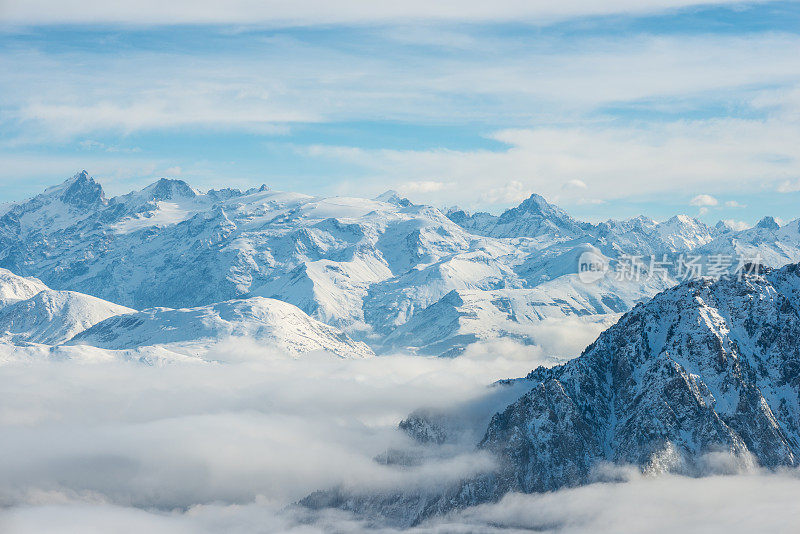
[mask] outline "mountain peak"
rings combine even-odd
[[[89,207],[97,204],[106,202],[105,195],[101,185],[96,182],[92,177],[90,177],[87,171],[83,170],[64,182],[60,188],[62,192],[60,199],[66,203],[78,207]]]
[[[579,224],[563,210],[557,206],[548,202],[545,198],[537,194],[533,194],[517,206],[506,211],[498,218],[497,225],[511,230],[505,233],[509,234],[526,235],[532,237],[554,232],[560,235],[575,236],[584,234]]]
[[[597,481],[597,467],[615,464],[634,468],[645,474],[668,473],[696,476],[710,473],[707,454],[721,452],[767,468],[796,467],[800,461],[800,422],[791,407],[799,405],[796,385],[800,378],[794,341],[800,334],[800,268],[792,265],[763,275],[692,280],[665,291],[629,311],[588,346],[579,357],[554,367],[539,367],[520,380],[499,382],[511,401],[504,409],[500,400],[486,427],[479,422],[477,450],[493,454],[499,469],[462,480],[438,492],[390,491],[379,497],[320,493],[302,503],[314,506],[317,501],[359,513],[380,514],[402,527],[417,524],[430,516],[498,500],[509,492],[540,493]],[[421,443],[431,435],[440,443],[461,439],[448,426],[458,412],[430,416],[418,412],[400,426]]]
[[[776,230],[780,228],[780,226],[775,219],[771,216],[766,216],[757,223],[756,227],[766,229],[772,230]]]
[[[411,205],[411,202],[406,198],[400,196],[399,193],[394,190],[387,190],[387,191],[375,197],[373,200],[392,204],[404,207],[407,207]]]
[[[528,198],[521,202],[517,209],[528,211],[535,211],[540,212],[553,210],[558,208],[549,202],[539,194],[533,193]]]
[[[668,219],[667,223],[678,223],[684,225],[688,225],[695,226],[700,222],[694,218],[684,214],[673,215],[670,219]]]
[[[183,180],[166,178],[162,178],[144,189],[153,200],[173,200],[183,198],[193,198],[197,195],[196,191]]]
[[[501,215],[501,219],[512,217],[516,218],[522,215],[531,215],[540,216],[548,218],[568,219],[573,222],[567,213],[557,206],[549,202],[539,194],[534,193],[520,203],[517,207],[509,209]]]

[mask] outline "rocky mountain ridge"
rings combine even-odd
[[[521,395],[491,417],[476,447],[497,457],[498,469],[438,491],[404,491],[355,496],[341,490],[315,493],[303,502],[312,507],[335,506],[403,526],[414,525],[427,518],[455,509],[496,501],[509,492],[541,492],[589,483],[610,466],[632,467],[646,474],[673,473],[699,477],[725,461],[728,469],[757,465],[767,468],[794,467],[800,464],[800,264],[733,278],[693,280],[662,292],[648,302],[636,306],[605,332],[577,358],[557,367],[536,369],[524,378],[497,384]],[[457,441],[445,415],[431,416],[421,411],[400,425],[421,443]]]

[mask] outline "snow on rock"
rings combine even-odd
[[[345,197],[320,198],[296,193],[274,191],[264,186],[243,191],[227,188],[203,192],[180,180],[162,179],[138,191],[107,199],[98,185],[85,171],[29,200],[9,205],[0,218],[0,266],[24,276],[35,276],[54,289],[76,291],[138,309],[153,307],[198,307],[228,300],[261,296],[292,303],[311,316],[380,348],[393,347],[414,328],[405,324],[455,290],[468,302],[480,302],[486,319],[505,316],[490,311],[493,301],[519,303],[520,322],[553,315],[553,309],[577,316],[619,312],[667,287],[650,281],[617,287],[583,288],[575,276],[580,255],[589,251],[614,263],[624,255],[658,256],[691,253],[760,256],[766,265],[777,266],[800,260],[800,235],[797,221],[778,228],[774,220],[745,231],[711,228],[688,216],[677,216],[660,223],[644,217],[593,224],[578,221],[536,194],[499,216],[483,213],[470,215],[458,208],[445,213],[431,206],[415,205],[391,191],[372,199]],[[459,314],[458,330],[447,334],[465,340],[482,336]],[[672,272],[667,286],[678,282]]]
[[[508,210],[497,218],[482,212],[469,217],[465,212],[459,210],[449,213],[450,217],[461,225],[481,235],[496,237],[527,237],[536,238],[545,236],[554,240],[570,239],[582,235],[584,231],[579,223],[558,207],[548,202],[541,195],[533,194],[518,206]]]
[[[341,507],[401,526],[415,525],[426,518],[460,508],[496,501],[509,492],[541,492],[592,482],[612,465],[634,466],[647,475],[670,472],[699,477],[712,472],[723,456],[729,469],[758,465],[767,468],[797,467],[800,461],[800,265],[792,264],[780,270],[719,280],[698,279],[667,290],[628,312],[575,359],[557,367],[539,367],[522,379],[500,382],[497,387],[508,386],[518,397],[491,417],[475,447],[496,457],[498,468],[436,492],[395,491],[372,495],[356,495],[340,490],[317,492],[303,501],[308,507]],[[440,414],[432,418],[419,411],[400,425],[420,442],[449,442],[452,428]]]
[[[745,257],[771,267],[777,267],[800,261],[800,218],[780,227],[772,217],[766,217],[755,227],[738,232],[729,232],[719,236],[707,244],[696,249],[695,253],[707,255],[722,255],[732,257]]]

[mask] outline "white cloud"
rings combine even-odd
[[[394,355],[350,362],[322,354],[296,360],[265,350],[263,346],[243,340],[218,345],[209,357],[228,363],[210,364],[175,362],[152,366],[101,360],[123,354],[72,347],[51,353],[39,347],[0,347],[0,389],[5,399],[0,409],[0,507],[89,502],[162,509],[185,508],[214,502],[248,504],[259,498],[285,506],[317,489],[340,485],[368,488],[445,484],[494,465],[484,454],[474,452],[474,443],[413,470],[379,464],[372,459],[390,448],[407,448],[412,444],[396,426],[401,419],[420,406],[445,408],[486,395],[486,385],[497,379],[520,376],[549,359],[543,349],[506,343],[491,359],[475,347],[468,358],[446,359]],[[68,356],[79,358],[74,361],[56,361]]]
[[[488,534],[537,531],[547,534],[575,534],[587,532],[623,534],[645,532],[656,534],[671,534],[675,532],[724,532],[728,534],[749,534],[753,532],[790,532],[800,519],[796,504],[800,481],[796,470],[774,474],[756,474],[712,477],[696,479],[668,476],[651,479],[638,478],[626,483],[600,483],[538,495],[510,494],[497,503],[475,507],[427,522],[406,532],[417,534],[434,534],[480,532]],[[265,499],[257,499],[254,503],[232,505],[221,503],[194,506],[185,511],[162,512],[102,503],[68,503],[11,508],[0,512],[5,534],[39,534],[43,532],[64,532],[137,534],[141,532],[156,534],[249,534],[253,532],[283,532],[290,534],[337,532],[398,534],[401,530],[381,526],[336,510],[312,511],[295,508],[283,508]]]
[[[731,200],[724,203],[725,207],[734,208],[746,208],[747,206],[738,202],[739,201]]]
[[[792,503],[800,488],[797,470],[775,475],[717,476],[699,479],[666,476],[654,479],[639,478],[627,483],[613,484],[598,484],[540,495],[510,494],[498,503],[470,509],[453,520],[452,525],[493,525],[497,530],[518,528],[546,532],[574,533],[583,532],[604,532],[620,534],[641,532],[668,533],[687,531],[744,534],[756,531],[779,531],[789,529],[800,519],[800,514]]]
[[[473,347],[457,359],[392,356],[350,361],[317,354],[297,360],[266,351],[258,345],[244,340],[220,344],[212,354],[228,364],[173,363],[151,366],[130,362],[61,360],[67,353],[78,357],[86,348],[73,347],[52,353],[39,347],[0,347],[0,361],[13,355],[22,361],[2,364],[0,418],[0,527],[7,534],[54,532],[248,533],[253,531],[310,532],[376,532],[382,528],[339,511],[314,512],[286,506],[316,489],[339,485],[351,488],[435,487],[493,466],[488,457],[473,453],[471,447],[436,450],[419,468],[396,468],[372,460],[387,449],[413,446],[396,428],[398,420],[420,406],[446,408],[481,399],[489,380],[522,375],[536,365],[554,363],[549,351],[504,340]],[[468,509],[420,526],[415,532],[507,532],[514,529],[552,531],[635,532],[655,522],[666,532],[708,527],[747,532],[799,520],[794,504],[800,481],[794,472],[688,479],[678,477],[644,478],[626,471],[629,483],[599,484],[540,495],[510,495],[498,503]],[[545,324],[536,337],[551,346],[572,351],[579,343],[562,332],[575,331],[566,320]],[[588,324],[580,337],[595,335]],[[727,462],[715,471],[730,471]]]
[[[444,182],[429,180],[431,181],[415,181],[405,182],[399,185],[398,189],[403,192],[414,193],[431,193],[453,188],[456,184],[452,182]]]
[[[198,95],[194,98],[183,89],[179,94],[124,104],[108,101],[99,103],[61,104],[34,103],[23,106],[18,113],[20,120],[45,124],[61,137],[69,137],[91,132],[117,130],[127,133],[142,130],[173,128],[189,126],[222,127],[233,125],[267,134],[281,134],[287,131],[280,123],[303,122],[316,122],[320,120],[319,116],[272,107],[268,102],[253,102],[248,99],[239,101],[225,101],[225,90],[211,95]]]
[[[460,185],[445,195],[430,194],[428,202],[473,205],[478,195],[484,203],[514,204],[533,191],[566,203],[589,198],[601,201],[702,189],[709,191],[760,190],[765,182],[779,183],[787,173],[800,173],[800,160],[764,160],[763,153],[791,154],[800,142],[800,126],[776,120],[725,120],[682,121],[639,127],[597,125],[593,127],[545,127],[534,129],[501,131],[492,136],[510,146],[504,150],[445,151],[441,150],[373,150],[318,146],[310,153],[316,157],[346,161],[363,169],[370,179],[392,183],[406,176],[415,176],[422,180],[445,176]],[[584,177],[587,189],[562,187],[577,175]],[[708,205],[709,199],[701,196],[696,202]],[[506,182],[497,179],[505,176],[516,177]]]
[[[743,221],[739,221],[732,219],[726,219],[721,221],[729,228],[735,231],[740,231],[745,230],[751,227],[751,225]]]
[[[478,400],[489,392],[484,386],[498,379],[525,375],[532,367],[555,364],[554,351],[575,353],[599,333],[599,323],[587,325],[581,320],[560,320],[541,325],[541,346],[526,346],[506,340],[471,347],[463,357],[452,359],[405,356],[386,356],[364,360],[343,360],[324,354],[312,354],[299,359],[288,358],[245,339],[220,343],[205,357],[221,363],[158,359],[169,355],[168,351],[149,348],[128,352],[105,351],[86,347],[63,347],[51,352],[45,346],[23,347],[0,345],[0,391],[9,398],[0,407],[0,507],[15,507],[10,516],[25,516],[26,506],[98,504],[163,510],[194,508],[216,502],[239,505],[262,501],[283,507],[315,490],[342,485],[362,490],[445,485],[494,466],[490,458],[474,449],[479,437],[462,446],[434,452],[437,459],[412,469],[382,465],[372,459],[390,449],[414,449],[410,441],[396,428],[400,419],[419,407],[447,408]],[[142,355],[155,363],[154,367],[136,363]],[[126,510],[133,520],[143,513]],[[489,413],[477,431],[487,425]]]
[[[578,198],[575,203],[578,205],[603,205],[606,201],[602,199],[594,198]]]
[[[717,206],[719,202],[716,198],[706,194],[701,194],[692,198],[689,205],[693,206],[702,207]]]
[[[520,180],[512,180],[499,187],[493,187],[484,192],[480,196],[480,201],[489,204],[513,204],[518,203],[527,198],[533,194],[533,190],[527,187]]]
[[[358,0],[298,0],[293,2],[232,0],[222,4],[208,0],[174,0],[167,2],[144,0],[135,3],[82,0],[55,1],[51,0],[5,0],[0,14],[5,22],[26,23],[87,23],[112,22],[169,24],[174,23],[224,23],[284,25],[335,24],[356,24],[404,21],[512,21],[545,22],[570,17],[619,13],[645,13],[696,5],[745,3],[739,0],[651,0],[645,3],[628,0],[616,0],[600,3],[587,0],[569,0],[556,3],[539,0],[524,2],[509,0],[498,0],[490,4],[474,0],[428,2],[417,0],[393,3]]]
[[[782,182],[777,186],[776,191],[780,193],[792,193],[800,191],[800,178],[795,180],[786,180]]]
[[[610,35],[575,37],[567,46],[557,37],[542,36],[533,47],[529,41],[470,31],[469,26],[441,30],[435,23],[408,31],[405,39],[420,46],[404,46],[397,37],[414,24],[402,24],[384,29],[349,29],[355,38],[318,42],[286,32],[248,34],[253,46],[223,46],[195,54],[178,45],[160,50],[116,49],[113,45],[84,51],[17,48],[0,56],[0,71],[16,73],[0,79],[0,94],[4,103],[2,146],[18,154],[38,147],[35,166],[55,169],[48,176],[62,176],[84,167],[121,179],[123,167],[148,177],[147,165],[160,171],[179,164],[190,180],[205,180],[212,170],[235,178],[238,161],[215,164],[150,157],[135,165],[121,151],[95,168],[90,160],[51,156],[53,144],[89,138],[110,147],[124,146],[125,134],[169,130],[168,134],[238,132],[278,135],[295,132],[297,122],[398,121],[408,124],[480,124],[484,132],[500,124],[541,124],[534,128],[498,130],[489,137],[508,146],[495,150],[443,149],[389,150],[326,146],[302,147],[303,135],[290,139],[301,169],[305,154],[353,166],[329,167],[349,179],[328,189],[345,194],[377,193],[410,181],[421,202],[482,208],[490,201],[505,208],[533,192],[572,205],[699,190],[718,196],[768,187],[783,192],[799,190],[800,163],[795,156],[800,136],[800,80],[796,66],[797,35],[774,33],[735,35]],[[598,110],[630,106],[676,113],[731,101],[752,105],[767,118],[686,120],[647,122],[604,121]],[[428,9],[417,6],[394,8],[367,6],[364,10]],[[543,2],[513,9],[552,9]],[[450,41],[446,55],[431,50]],[[198,16],[213,8],[201,3]],[[58,168],[55,161],[78,160]],[[211,32],[215,39],[231,28]],[[634,2],[614,4],[638,9]],[[17,3],[8,10],[30,9]],[[246,176],[252,184],[264,177]],[[458,185],[440,188],[435,183]]]
[[[563,188],[566,189],[572,188],[581,189],[586,189],[587,187],[586,183],[581,180],[577,179],[571,179],[564,184]]]
[[[11,124],[35,140],[36,135],[61,139],[98,132],[132,132],[145,130],[195,127],[244,130],[272,134],[286,133],[291,123],[371,119],[412,121],[453,120],[495,124],[500,121],[538,118],[575,123],[576,117],[599,106],[650,103],[670,107],[723,98],[738,90],[737,101],[759,98],[761,94],[752,87],[798,85],[793,51],[800,47],[800,37],[780,34],[759,34],[750,36],[612,37],[581,38],[562,48],[559,41],[545,40],[542,47],[529,47],[515,40],[473,35],[474,44],[451,55],[436,54],[424,47],[400,47],[375,35],[367,52],[359,48],[282,36],[257,39],[258,46],[233,54],[224,48],[202,54],[180,51],[108,50],[49,52],[22,49],[0,56],[0,68],[16,76],[0,78],[0,88]],[[783,108],[764,105],[764,109],[784,114]],[[482,106],[463,105],[467,102],[480,98]],[[392,54],[375,54],[372,49],[391,50]],[[792,95],[781,93],[773,98],[788,99]]]

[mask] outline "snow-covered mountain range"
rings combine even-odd
[[[536,369],[522,379],[499,382],[492,397],[497,411],[485,425],[476,447],[498,458],[497,469],[440,491],[405,491],[356,495],[339,490],[315,493],[303,502],[314,507],[337,506],[409,527],[430,516],[468,506],[495,501],[510,491],[531,493],[584,484],[613,471],[609,466],[633,467],[647,474],[672,472],[696,476],[721,468],[730,471],[743,466],[796,467],[800,462],[800,263],[777,270],[731,278],[693,280],[664,291],[645,304],[637,305],[604,333],[577,358],[557,367]],[[463,438],[465,417],[458,417],[458,425],[448,424],[449,415],[419,412],[400,425],[421,443],[442,443]],[[501,404],[509,396],[517,396],[508,405]]]
[[[419,410],[400,423],[414,450],[387,452],[380,460],[407,470],[458,452],[497,459],[497,468],[453,483],[365,492],[343,489],[317,491],[302,501],[307,507],[339,507],[405,527],[455,509],[498,500],[508,492],[537,492],[584,484],[623,465],[647,473],[703,474],[711,464],[722,462],[778,467],[800,464],[800,219],[782,225],[769,216],[748,230],[735,230],[722,223],[713,227],[681,214],[660,223],[644,217],[594,224],[578,221],[536,194],[499,216],[417,205],[391,191],[372,199],[312,196],[260,188],[199,191],[180,180],[163,179],[139,191],[112,198],[84,171],[30,199],[5,205],[0,214],[0,360],[35,354],[56,359],[80,356],[143,361],[225,361],[224,343],[294,356],[322,352],[345,358],[365,358],[393,352],[456,357],[477,343],[501,339],[536,345],[549,335],[570,339],[579,328],[603,333],[576,359],[577,352],[545,354],[557,367],[537,368],[525,377],[496,383],[484,397],[446,411]]]
[[[78,292],[52,290],[35,278],[24,278],[0,268],[0,342],[24,346],[35,344],[54,346],[87,346],[110,350],[129,350],[144,347],[157,347],[179,355],[196,356],[204,354],[217,342],[238,338],[245,338],[294,356],[322,350],[344,358],[363,358],[375,355],[367,345],[353,340],[342,331],[313,319],[295,306],[278,300],[259,297],[226,301],[207,306],[185,309],[155,308],[138,311]]]
[[[592,285],[582,282],[578,274],[579,258],[588,251],[614,268],[625,255],[675,255],[691,253],[759,256],[765,264],[776,267],[800,260],[800,231],[797,220],[781,227],[768,217],[755,228],[738,232],[721,225],[712,228],[690,217],[678,216],[661,223],[643,217],[595,224],[580,222],[536,194],[499,216],[455,210],[445,213],[435,207],[413,204],[392,191],[373,199],[327,198],[273,191],[265,186],[244,191],[233,189],[198,191],[183,181],[163,179],[139,191],[112,198],[84,171],[31,199],[6,205],[0,219],[0,265],[18,275],[36,277],[55,290],[78,292],[138,310],[155,307],[200,308],[235,299],[265,297],[295,305],[311,317],[369,344],[377,352],[408,350],[425,354],[456,355],[472,342],[510,336],[527,343],[536,343],[536,326],[546,320],[568,317],[589,322],[613,318],[679,281],[674,269],[636,280],[607,276]]]

